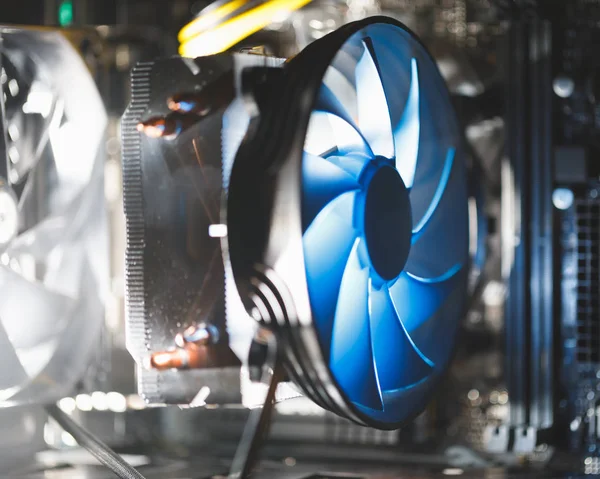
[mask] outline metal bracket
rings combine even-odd
[[[256,408],[251,411],[233,460],[228,479],[245,479],[249,476],[257,462],[260,450],[269,430],[274,403],[276,389],[283,377],[283,367],[277,344],[277,340],[274,334],[269,331],[266,335],[264,329],[260,335],[267,340],[267,356],[262,369],[261,382],[269,385],[263,406]]]

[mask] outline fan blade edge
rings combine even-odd
[[[352,224],[352,215],[356,193],[350,192],[341,195],[325,206],[309,226],[303,236],[303,247],[307,285],[313,314],[313,319],[325,351],[329,348],[331,338],[337,299],[344,271],[353,246],[357,238],[357,233]]]
[[[369,288],[369,270],[361,266],[358,251],[361,239],[357,238],[352,248],[342,279],[336,308],[330,352],[330,367],[340,385],[350,400],[375,410],[383,410],[383,405],[380,385],[377,376],[371,341],[368,292]]]
[[[449,148],[446,157],[441,177],[431,202],[424,215],[413,229],[413,237],[411,241],[412,245],[416,243],[434,214],[439,205],[448,184],[454,162],[456,148]]]
[[[403,326],[392,300],[389,290],[385,286],[379,290],[371,288],[370,293],[371,310],[370,315],[371,332],[376,370],[381,387],[384,392],[395,391],[410,387],[427,378],[431,373],[433,364],[419,349],[414,343]]]
[[[388,104],[374,47],[370,38],[366,36],[363,40],[364,51],[356,66],[356,89],[358,113],[358,125],[362,133],[375,155],[391,159],[395,158],[395,151],[391,119]]]
[[[358,183],[356,179],[339,165],[335,163],[309,153],[305,152],[303,156],[302,169],[302,214],[304,227],[307,227],[323,208],[327,204],[344,193],[353,190],[358,189]]]
[[[437,278],[421,278],[406,271],[402,272],[396,281],[389,287],[392,300],[408,334],[432,317],[438,310],[456,286],[462,266],[458,264]]]
[[[411,188],[414,182],[419,151],[420,131],[420,98],[419,85],[418,66],[415,58],[411,58],[411,81],[409,89],[409,93],[402,116],[398,124],[394,129],[394,140],[396,152],[402,151],[401,157],[397,152],[396,159],[396,168],[399,172],[407,188]]]

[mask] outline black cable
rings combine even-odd
[[[108,468],[120,479],[145,479],[143,475],[130,465],[119,455],[88,431],[77,423],[68,415],[55,405],[46,406],[47,413],[60,425],[63,430],[71,435],[79,445],[83,447],[104,465]]]

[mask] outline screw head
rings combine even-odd
[[[574,199],[574,193],[570,189],[564,188],[558,188],[553,191],[552,197],[552,201],[554,205],[557,209],[563,210],[567,210],[573,205]]]
[[[562,98],[569,98],[573,94],[575,87],[573,79],[564,75],[560,75],[555,78],[553,82],[553,90],[556,95]]]

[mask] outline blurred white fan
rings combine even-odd
[[[70,392],[85,372],[102,327],[104,315],[103,302],[108,274],[108,262],[105,211],[103,205],[103,176],[102,145],[106,116],[100,96],[85,64],[69,42],[58,32],[6,28],[0,29],[1,45],[3,108],[0,166],[0,407],[26,403],[50,403]]]

